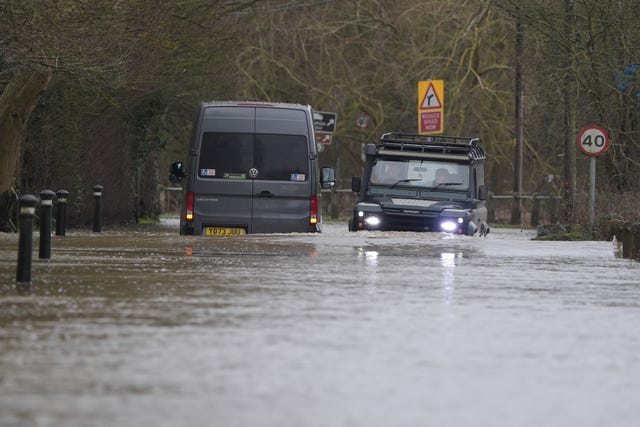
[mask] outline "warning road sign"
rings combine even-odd
[[[430,83],[427,89],[420,108],[423,109],[437,109],[442,108],[442,104],[434,87],[433,83]]]
[[[444,80],[430,80],[428,81],[420,81],[418,84],[418,125],[419,133],[424,134],[443,133],[444,113]]]

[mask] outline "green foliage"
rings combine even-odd
[[[128,115],[128,126],[130,130],[130,134],[134,142],[133,145],[136,156],[138,162],[143,162],[146,157],[155,152],[158,152],[166,147],[170,139],[170,131],[167,120],[168,108],[167,103],[160,94],[152,94],[150,97],[137,104],[131,106]]]
[[[144,217],[142,218],[140,218],[138,222],[139,225],[153,225],[159,223],[159,219],[155,217],[154,218]]]
[[[532,240],[551,241],[577,241],[594,240],[590,234],[577,231],[573,232],[570,232],[558,234],[554,234],[543,236],[539,236],[532,239]]]

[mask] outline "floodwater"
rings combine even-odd
[[[640,420],[640,263],[619,258],[613,242],[531,242],[532,231],[494,229],[487,238],[455,237],[442,234],[386,233],[349,233],[345,224],[325,224],[324,234],[258,235],[210,238],[177,235],[177,225],[170,222],[140,231],[72,231],[52,238],[52,259],[39,261],[35,236],[31,289],[16,288],[17,234],[0,235],[0,426],[272,426],[276,427],[557,426],[637,426]]]

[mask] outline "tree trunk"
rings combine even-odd
[[[565,0],[565,14],[564,31],[568,41],[566,51],[565,65],[566,69],[565,74],[565,84],[563,89],[564,115],[564,133],[565,155],[564,159],[565,191],[564,199],[565,203],[564,222],[572,228],[575,221],[575,210],[577,189],[576,140],[575,130],[576,120],[576,112],[574,104],[576,100],[575,89],[576,91],[575,78],[575,62],[574,47],[576,30],[575,9],[575,0]]]
[[[9,214],[8,210],[9,194],[11,188],[15,186],[14,180],[19,162],[21,145],[24,138],[29,117],[41,94],[48,86],[52,76],[52,71],[20,71],[8,84],[0,97],[0,225],[7,221]]]
[[[512,203],[511,216],[511,224],[517,225],[522,224],[522,190],[524,131],[524,109],[523,105],[524,93],[524,69],[523,65],[524,37],[524,32],[521,17],[517,15],[516,19],[515,64],[515,139],[514,162],[514,177],[513,186],[514,198]]]

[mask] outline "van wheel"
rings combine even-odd
[[[348,230],[352,232],[355,231],[356,231],[353,226],[353,218],[350,218],[348,221]]]

